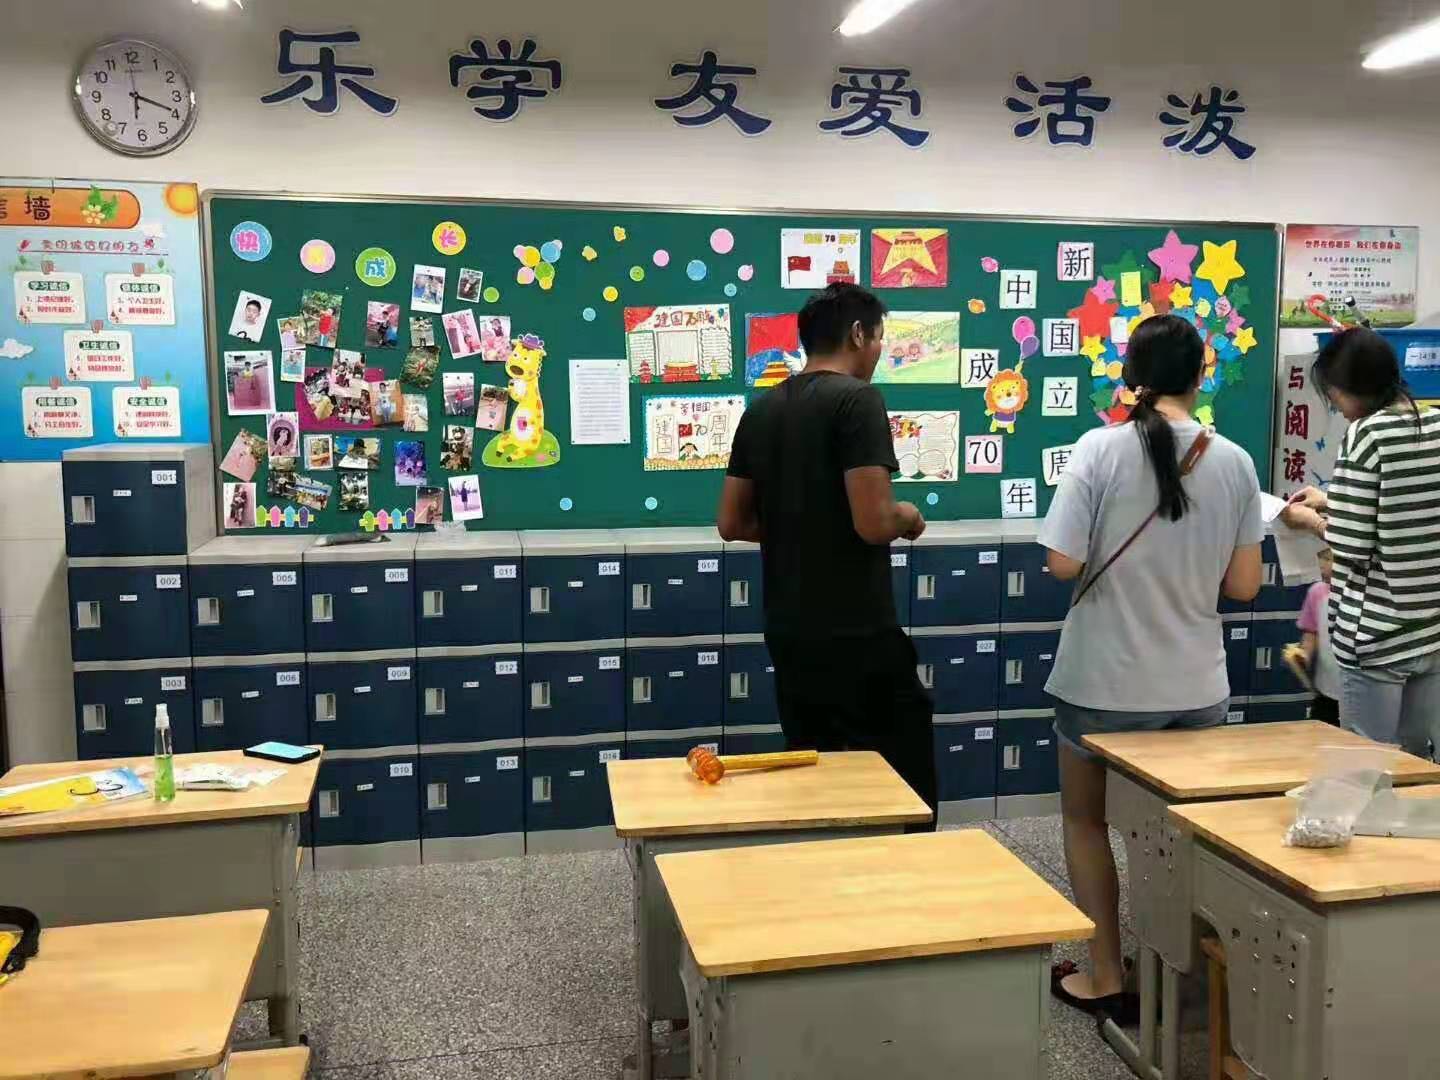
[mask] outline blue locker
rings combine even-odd
[[[524,688],[521,651],[517,646],[480,646],[418,649],[417,654],[419,722],[419,742],[423,745],[499,740],[518,740],[522,737]]]
[[[620,733],[624,731],[626,691],[623,650],[618,642],[611,648],[569,648],[553,646],[532,646],[527,643],[523,659],[525,687],[524,716],[524,734],[526,739]]]
[[[997,793],[997,813],[1001,818],[1054,812],[1059,785],[1057,740],[1053,730],[1053,710],[1025,710],[1011,715],[1002,712],[998,718]]]
[[[936,715],[971,713],[997,709],[998,704],[1000,663],[998,625],[983,627],[933,627],[912,629],[911,635],[918,659],[918,672],[921,682],[933,695]]]
[[[243,749],[269,739],[303,746],[308,740],[308,700],[305,682],[306,661],[303,652],[237,657],[195,657],[192,675],[194,681],[196,745],[202,751]]]
[[[175,753],[195,751],[194,711],[190,661],[189,657],[117,662],[77,662],[74,666],[74,693],[78,759],[87,760],[118,757],[154,755],[154,712],[158,703],[166,703]]]
[[[527,644],[538,642],[588,642],[621,640],[625,635],[626,594],[624,568],[624,542],[617,533],[606,530],[521,532],[520,537],[524,555],[523,568],[525,593],[524,640]]]
[[[1262,695],[1303,693],[1306,689],[1282,659],[1284,645],[1300,641],[1301,633],[1296,624],[1298,612],[1256,614],[1251,626],[1252,661],[1248,694],[1253,698]]]
[[[1245,724],[1248,719],[1249,699],[1245,697],[1231,698],[1227,705],[1227,710],[1225,714],[1225,725]]]
[[[737,638],[728,636],[723,649],[725,660],[725,694],[723,721],[726,728],[778,725],[779,719],[776,701],[774,668],[762,635],[756,634]]]
[[[234,535],[214,539],[189,556],[190,628],[191,648],[194,656],[215,656],[304,652],[306,611],[302,581],[302,554],[314,542],[312,537]]]
[[[416,661],[413,651],[400,650],[352,653],[307,653],[306,685],[311,704],[308,741],[331,749],[352,750],[414,745],[418,742],[415,669]]]
[[[65,508],[66,552],[69,557],[184,556],[216,536],[215,467],[209,444],[135,443],[95,445],[63,451],[61,469]]]
[[[722,634],[725,603],[725,585],[722,568],[724,546],[714,528],[629,529],[620,534],[625,542],[625,562],[628,598],[626,636],[633,638]]]
[[[765,627],[762,557],[758,545],[751,542],[726,542],[723,562],[725,586],[724,632],[727,637],[738,634],[762,634]]]
[[[625,665],[628,689],[626,701],[626,731],[637,732],[683,729],[708,729],[718,733],[723,722],[725,679],[721,661],[722,645],[719,636],[675,639],[628,639]]]
[[[1044,689],[1053,666],[1062,624],[1053,623],[1019,627],[1005,626],[1000,637],[1001,662],[998,706],[1002,709],[1030,709],[1051,707]]]
[[[376,757],[350,757],[346,751],[327,751],[320,765],[312,810],[312,823],[316,869],[418,864],[420,854],[419,833],[420,801],[418,757],[413,746],[394,754]]]
[[[1223,645],[1225,650],[1229,692],[1232,697],[1245,697],[1250,694],[1251,674],[1251,620],[1248,614],[1226,616],[1222,622]]]
[[[605,763],[623,757],[623,736],[595,736],[579,741],[563,739],[554,743],[544,739],[539,746],[528,738],[524,755],[526,852],[563,851],[609,842],[613,839],[613,819]],[[590,839],[570,834],[583,830],[590,830]]]
[[[521,553],[519,533],[513,532],[467,532],[454,537],[430,532],[419,537],[415,549],[415,584],[418,606],[416,640],[419,648],[502,644],[517,645],[522,639],[522,604]]]
[[[1309,691],[1296,693],[1268,695],[1251,699],[1247,708],[1247,722],[1252,723],[1290,722],[1307,719],[1312,695]]]
[[[420,759],[422,803],[420,818],[423,861],[461,861],[524,854],[524,777],[521,745],[517,742],[507,745],[484,743],[441,753],[422,753]]]
[[[938,722],[933,726],[940,824],[948,824],[988,820],[995,816],[997,785],[997,719],[993,713],[986,717],[959,722]]]
[[[1068,611],[1075,582],[1060,581],[1050,573],[1046,564],[1046,549],[1032,540],[1037,526],[1028,522],[1006,522],[1005,527],[1005,541],[1001,548],[1004,585],[1001,600],[1001,621],[1006,623],[1017,622],[1048,622],[1063,619]]]
[[[911,542],[906,540],[898,540],[892,543],[890,552],[892,587],[898,624],[901,628],[910,626],[911,612],[911,573],[910,564],[912,548]]]
[[[1262,543],[1262,586],[1253,601],[1253,612],[1298,612],[1303,606],[1309,583],[1287,586],[1281,573],[1273,536],[1267,533]],[[1318,580],[1318,562],[1311,580]]]
[[[771,753],[786,750],[785,736],[777,724],[764,726],[759,730],[743,729],[739,730],[725,729],[722,744],[724,754]]]
[[[415,536],[391,532],[375,534],[377,542],[308,547],[304,554],[304,583],[306,599],[306,651],[313,652],[414,648],[415,640],[415,609],[413,571]]]
[[[720,753],[721,737],[718,731],[711,734],[703,734],[698,731],[688,737],[670,738],[631,738],[627,736],[625,747],[625,759],[647,759],[670,758],[683,759],[695,746],[703,746],[716,753]]]
[[[190,655],[188,612],[188,573],[185,556],[159,556],[147,558],[73,558],[68,560],[72,658],[77,661],[114,661]]]
[[[997,623],[1000,619],[1000,598],[1002,590],[1001,532],[990,523],[940,522],[931,525],[911,549],[910,626],[915,627],[948,626]]]

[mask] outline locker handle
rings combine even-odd
[[[312,613],[312,622],[319,623],[328,623],[333,621],[334,613],[333,595],[326,593],[316,593],[311,597]]]
[[[552,780],[550,776],[546,775],[532,777],[532,803],[550,803],[552,799]]]
[[[1021,746],[1017,745],[1005,745],[1002,749],[1003,769],[1009,771],[1021,769]]]
[[[637,676],[632,679],[632,702],[639,704],[650,703],[652,699],[652,682],[649,676]]]
[[[203,698],[202,705],[201,727],[220,727],[224,725],[223,706],[223,698]]]
[[[96,601],[76,601],[76,622],[77,630],[84,630],[99,629],[101,625],[101,603]]]
[[[335,693],[317,693],[315,697],[315,717],[317,722],[327,722],[336,720],[337,714],[337,699]]]
[[[323,818],[336,818],[340,816],[339,789],[327,789],[318,792],[318,817]]]
[[[934,688],[934,665],[930,664],[918,664],[917,671],[921,684],[925,689],[929,690]]]
[[[219,625],[221,620],[220,611],[220,599],[216,597],[202,597],[197,599],[197,626],[212,626]]]
[[[651,610],[653,593],[651,584],[645,583],[637,583],[632,586],[632,610],[643,611]]]
[[[1257,646],[1254,653],[1256,670],[1267,671],[1271,670],[1272,664],[1272,650],[1270,646]]]
[[[448,785],[443,780],[427,784],[427,810],[431,811],[448,809]]]
[[[916,580],[916,600],[933,600],[936,595],[936,576],[932,574],[924,574],[918,576]]]
[[[535,614],[548,614],[550,610],[550,588],[543,586],[536,586],[530,588],[530,613]]]
[[[425,590],[422,594],[422,618],[444,618],[444,590],[435,589],[433,590]]]
[[[749,698],[749,677],[748,672],[733,672],[730,676],[730,699],[735,700],[745,700]]]
[[[746,579],[735,579],[730,582],[730,607],[743,608],[750,606],[750,582]]]
[[[543,682],[531,682],[531,708],[536,710],[551,708],[550,684],[547,680]]]
[[[84,704],[82,711],[82,730],[87,733],[99,733],[107,730],[106,705],[102,704]]]
[[[444,715],[446,711],[446,692],[444,687],[426,687],[425,692],[425,712],[426,716]]]
[[[1007,575],[1007,595],[1012,598],[1020,598],[1025,596],[1025,572],[1021,570],[1012,570]]]
[[[95,500],[93,496],[85,495],[71,496],[71,523],[75,525],[85,525],[94,524],[96,520]]]
[[[1262,563],[1262,587],[1274,587],[1277,583],[1277,564],[1268,562]]]
[[[1006,661],[1006,685],[1019,685],[1023,680],[1023,660],[1019,659],[1011,659]]]

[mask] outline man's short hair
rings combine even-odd
[[[859,286],[845,283],[834,283],[809,298],[798,315],[798,331],[801,344],[807,355],[822,355],[842,349],[853,325],[858,321],[869,339],[879,333],[887,310],[883,302],[871,292]]]

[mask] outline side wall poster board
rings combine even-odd
[[[1272,224],[1069,224],[938,216],[722,212],[572,205],[278,196],[210,191],[204,198],[211,285],[211,358],[223,483],[235,486],[233,529],[290,525],[326,532],[412,527],[461,515],[471,529],[632,527],[710,524],[740,403],[767,392],[804,365],[793,317],[813,289],[838,280],[874,287],[893,313],[876,381],[885,397],[910,497],[934,520],[1044,514],[1074,441],[1086,430],[1128,415],[1121,374],[1128,334],[1143,317],[1171,310],[1196,324],[1209,345],[1200,414],[1251,452],[1268,487],[1276,358],[1279,234]],[[592,397],[604,415],[575,417],[588,397],[570,392],[571,359],[611,360],[615,386]],[[595,440],[591,429],[613,425],[620,378],[628,380],[630,439]]]
[[[209,437],[198,192],[193,184],[0,177],[0,250],[7,265],[0,283],[0,461],[57,460],[68,447],[126,439],[205,442]]]
[[[1375,328],[1407,326],[1416,320],[1417,304],[1419,228],[1408,226],[1362,226],[1294,224],[1286,226],[1283,293],[1280,320],[1282,328],[1326,328],[1333,319],[1351,325],[1366,317]]]

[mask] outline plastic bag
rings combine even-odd
[[[176,788],[187,790],[209,790],[242,791],[267,784],[285,773],[283,769],[249,768],[207,763],[180,767],[175,770]]]
[[[1355,823],[1354,832],[1359,835],[1419,838],[1440,838],[1440,797],[1412,796],[1401,798],[1394,790],[1389,777],[1384,777],[1376,792]]]
[[[1287,830],[1283,840],[1285,846],[1316,848],[1342,847],[1350,843],[1357,820],[1371,800],[1397,751],[1386,747],[1323,746],[1318,749],[1315,771],[1308,783],[1298,791],[1298,806],[1295,821]]]

